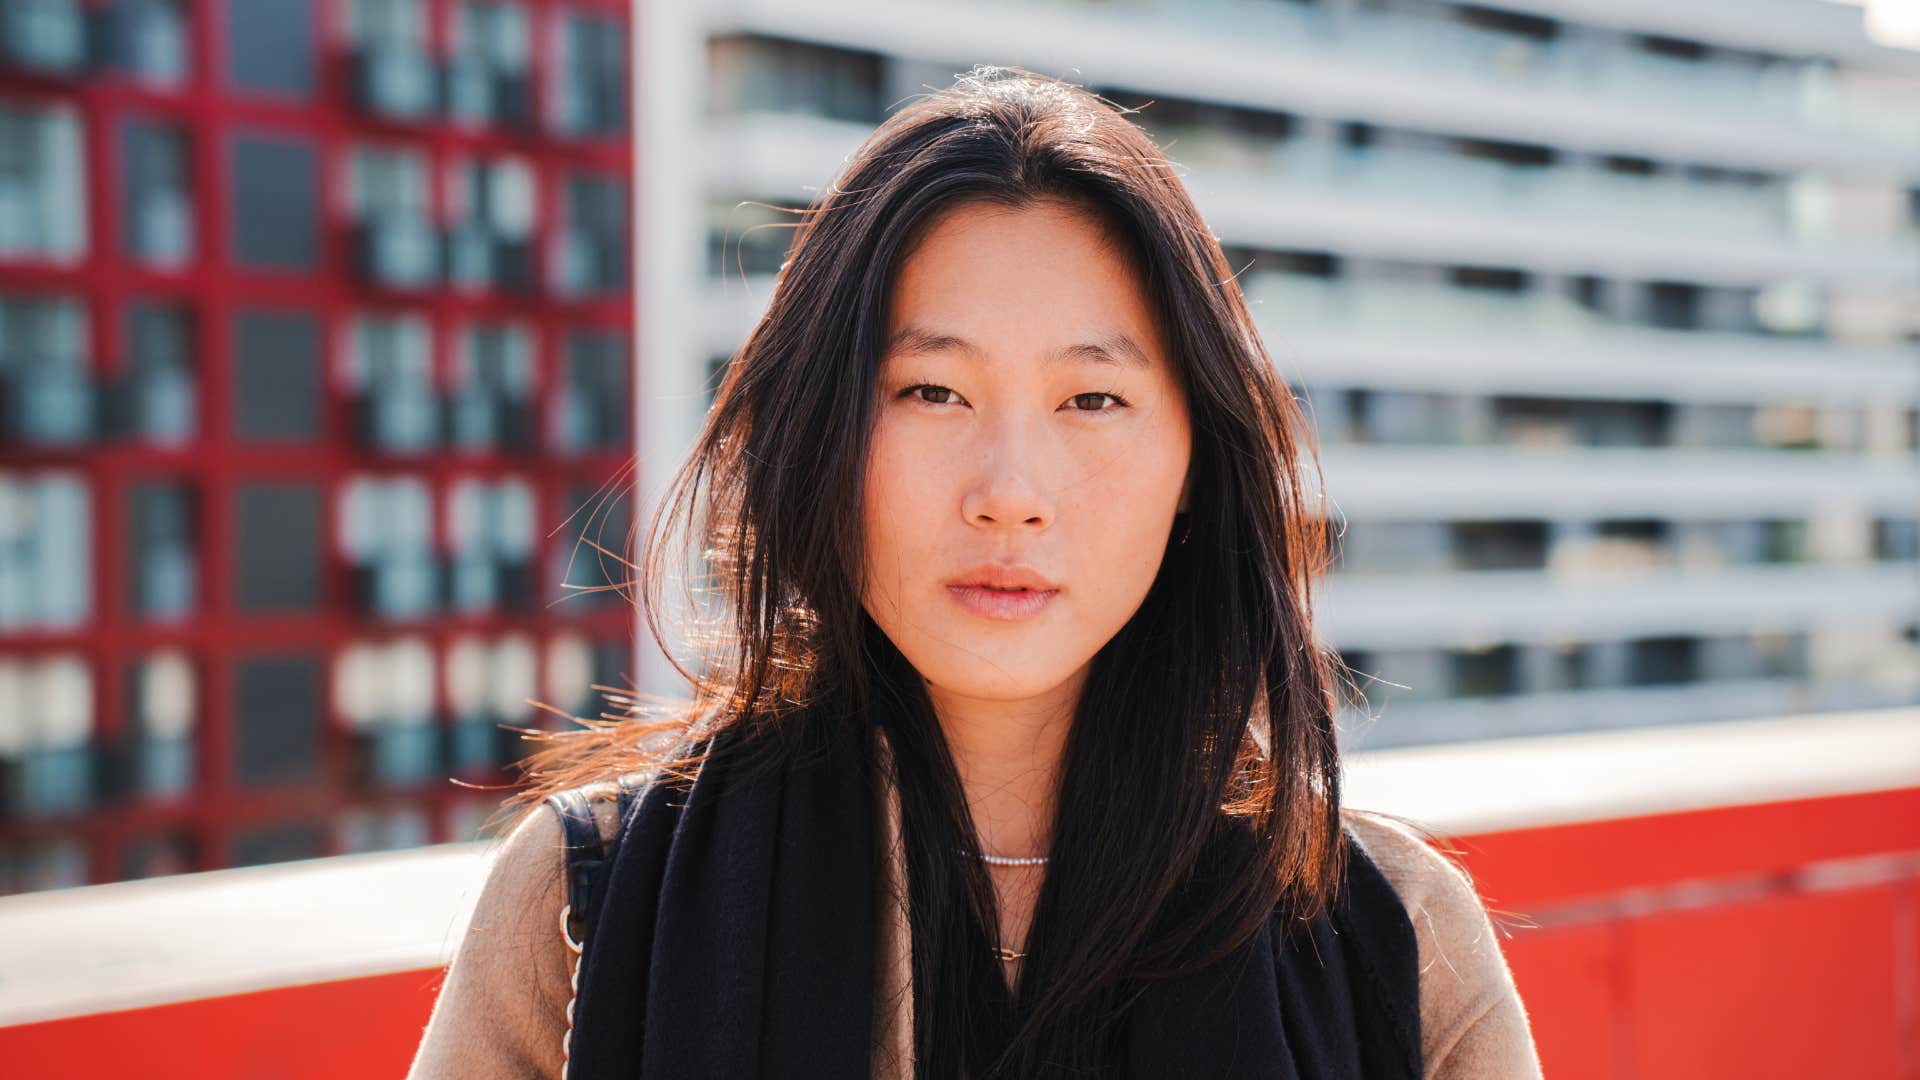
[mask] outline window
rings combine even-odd
[[[254,482],[239,484],[235,496],[234,588],[239,610],[250,615],[311,610],[319,605],[321,574],[321,522],[319,494],[313,484],[293,482]]]
[[[116,0],[107,16],[104,45],[110,63],[137,81],[156,87],[176,87],[185,82],[189,71],[189,37],[181,0]]]
[[[554,583],[552,599],[577,611],[623,603],[622,591],[630,591],[625,583],[632,579],[630,537],[633,523],[630,492],[617,484],[598,489],[575,484],[567,489],[561,509],[566,516],[565,530],[551,550],[552,564],[545,578]]]
[[[1455,565],[1461,570],[1541,569],[1547,564],[1547,524],[1543,521],[1456,521],[1451,526]]]
[[[1920,519],[1882,517],[1874,519],[1872,551],[1874,558],[1880,560],[1909,560],[1920,559]]]
[[[726,280],[736,280],[744,276],[776,275],[785,263],[800,217],[776,206],[754,202],[710,205],[708,211],[708,275]]]
[[[91,614],[90,534],[91,529],[87,480],[77,473],[59,472],[24,474],[0,471],[0,630],[71,630],[84,624]]]
[[[490,161],[454,160],[445,173],[447,202],[451,219],[448,271],[453,281],[464,286],[525,290],[534,285],[533,236],[536,212],[534,173],[525,160],[505,158]]]
[[[1518,688],[1518,651],[1514,645],[1503,644],[1479,649],[1452,650],[1449,654],[1452,664],[1455,695],[1463,697],[1513,694]]]
[[[132,758],[129,782],[133,793],[148,799],[170,799],[190,795],[195,783],[194,731],[197,711],[197,677],[192,663],[184,651],[168,650],[145,656],[133,668],[128,700],[129,715],[128,738]]]
[[[231,144],[230,177],[233,259],[244,268],[286,271],[312,270],[318,259],[317,153],[311,145],[297,138],[257,135],[236,135]],[[244,0],[230,0],[238,6]]]
[[[709,98],[715,111],[723,115],[750,112],[798,113],[864,124],[877,124],[883,115],[881,93],[886,62],[879,54],[830,48],[807,43],[745,36],[715,39],[709,44],[709,66],[712,82]]]
[[[355,321],[349,347],[345,379],[353,396],[356,436],[361,445],[389,452],[417,452],[433,447],[440,442],[441,408],[433,377],[431,328],[424,316],[366,316]]]
[[[580,453],[622,450],[628,446],[630,426],[630,363],[626,335],[616,331],[576,330],[568,335],[565,349],[563,381],[553,398],[556,413],[551,428],[555,448],[564,452]]]
[[[118,431],[154,445],[181,445],[192,439],[198,426],[198,404],[193,364],[194,347],[191,318],[186,309],[137,302],[128,308],[126,373],[120,388]]]
[[[503,447],[518,450],[528,450],[533,444],[532,365],[532,334],[524,328],[512,325],[480,324],[463,329],[454,358],[454,385],[450,407],[450,438],[461,449],[480,451]]]
[[[80,303],[62,298],[14,296],[0,298],[0,411],[0,438],[40,444],[75,444],[91,440],[97,431],[98,401],[88,358],[90,348],[85,313]]]
[[[0,659],[0,760],[11,759],[16,777],[4,794],[7,815],[55,816],[85,811],[95,799],[93,739],[95,709],[93,675],[85,660],[76,655],[59,655],[23,661]]]
[[[1628,653],[1627,678],[1630,685],[1664,685],[1690,682],[1698,680],[1698,639],[1687,637],[1660,637],[1633,640],[1627,643]]]
[[[335,667],[335,701],[352,737],[355,781],[362,786],[410,785],[428,779],[439,771],[439,732],[434,722],[434,703],[437,668],[432,648],[424,638],[408,637],[384,643],[361,643],[343,651]]]
[[[552,125],[557,132],[573,136],[618,135],[623,131],[626,117],[625,100],[626,37],[624,24],[614,16],[564,10],[559,13],[554,35]]]
[[[37,107],[24,105],[0,105],[0,259],[38,258],[63,263],[76,262],[85,256],[88,242],[85,204],[86,176],[79,118],[72,106]]]
[[[628,240],[624,181],[618,177],[574,173],[565,180],[565,220],[556,237],[559,246],[555,268],[555,290],[567,295],[620,291],[627,286],[626,256]]]
[[[537,659],[534,647],[525,635],[514,634],[492,641],[473,635],[461,635],[449,645],[446,655],[446,687],[451,714],[449,764],[454,771],[468,775],[483,774],[496,763],[511,760],[520,748],[518,736],[497,726],[502,723],[524,725],[529,721],[527,701],[541,694],[536,684]]]
[[[123,127],[123,242],[129,254],[139,261],[159,268],[177,268],[189,261],[193,253],[193,222],[187,139],[183,132],[171,126],[132,120]]]
[[[322,683],[320,660],[307,654],[247,655],[235,664],[232,706],[235,727],[233,771],[235,781],[244,786],[263,786],[316,779],[320,775]]]
[[[195,500],[191,488],[181,483],[159,481],[134,484],[129,490],[127,553],[130,609],[141,617],[156,620],[182,620],[194,613],[197,601]]]
[[[84,11],[78,0],[39,0],[22,3],[15,1],[0,7],[0,61],[10,67],[47,74],[66,74],[80,71],[87,64],[87,30]]]
[[[439,81],[436,66],[426,51],[427,13],[423,0],[351,0],[345,6],[347,36],[353,47],[352,79],[360,107],[371,115],[400,120],[422,119],[438,110]]]
[[[314,85],[314,5],[311,0],[226,0],[228,73],[232,85],[240,89],[301,98],[311,95]]]
[[[231,424],[236,437],[245,442],[302,441],[315,439],[320,431],[321,364],[320,329],[317,318],[302,312],[244,308],[235,315],[232,362],[234,383]]]
[[[467,2],[456,7],[447,77],[448,110],[453,116],[464,121],[524,128],[530,119],[529,44],[531,37],[526,11],[519,4]]]
[[[449,494],[449,543],[452,553],[450,606],[463,611],[484,611],[501,607],[525,608],[532,600],[530,566],[534,543],[535,503],[531,487],[523,481],[505,480],[493,483],[469,477],[456,481]]]
[[[388,478],[358,477],[345,486],[339,521],[341,544],[349,564],[355,610],[390,620],[430,614],[439,605],[440,571],[433,545],[433,506],[429,487],[420,478],[401,476]]]
[[[358,271],[368,283],[395,288],[419,288],[440,280],[440,239],[430,215],[427,159],[423,152],[403,148],[363,147],[353,152],[347,188],[350,214],[356,222],[354,244]]]

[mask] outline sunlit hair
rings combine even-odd
[[[637,770],[690,774],[705,736],[724,730],[776,736],[883,725],[893,746],[908,842],[916,1002],[916,1053],[935,1065],[958,1060],[971,965],[999,963],[965,944],[966,911],[993,927],[995,895],[983,866],[949,853],[977,847],[961,784],[921,680],[862,608],[862,487],[891,282],[934,220],[962,206],[1070,205],[1101,224],[1144,283],[1192,417],[1193,469],[1187,543],[1172,544],[1140,610],[1096,656],[1064,752],[1051,864],[1035,913],[1022,991],[1032,1009],[1001,1066],[1015,1076],[1051,1064],[1092,1063],[1131,986],[1225,955],[1275,914],[1302,921],[1324,910],[1343,868],[1335,691],[1345,670],[1313,640],[1310,591],[1330,559],[1319,471],[1307,425],[1259,339],[1235,275],[1166,156],[1124,111],[1081,87],[1016,68],[977,66],[947,89],[916,98],[883,123],[848,160],[839,178],[804,211],[766,313],[731,360],[696,442],[647,529],[636,590],[654,637],[695,655],[684,667],[694,698],[669,708],[621,699],[621,714],[548,735],[524,763],[529,782],[506,805],[529,809],[549,791]],[[1175,911],[1169,899],[1196,879],[1201,903]],[[692,610],[698,616],[669,624],[665,612]]]

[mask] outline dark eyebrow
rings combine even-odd
[[[1045,359],[1050,362],[1075,361],[1124,366],[1147,367],[1152,365],[1147,353],[1133,338],[1123,331],[1112,331],[1098,340],[1065,346],[1049,354]],[[984,350],[968,340],[952,335],[934,333],[914,324],[903,325],[894,335],[885,350],[884,356],[911,355],[944,351],[958,351],[978,361],[984,354]]]

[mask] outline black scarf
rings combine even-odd
[[[690,788],[665,782],[651,786],[622,823],[578,975],[569,1071],[572,1080],[649,1078],[862,1077],[869,1074],[874,946],[872,767],[867,749],[844,737],[816,752],[788,754],[760,772],[725,751],[724,736]],[[1421,1074],[1416,943],[1411,921],[1385,877],[1350,836],[1348,870],[1331,912],[1313,921],[1310,934],[1283,934],[1277,918],[1232,956],[1195,974],[1152,983],[1129,1009],[1122,1038],[1126,1077],[1258,1077],[1276,1080],[1418,1080]]]

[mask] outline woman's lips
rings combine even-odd
[[[1058,593],[1059,589],[1001,589],[977,585],[948,585],[947,590],[956,602],[974,614],[991,620],[1016,621],[1034,617],[1044,610]]]

